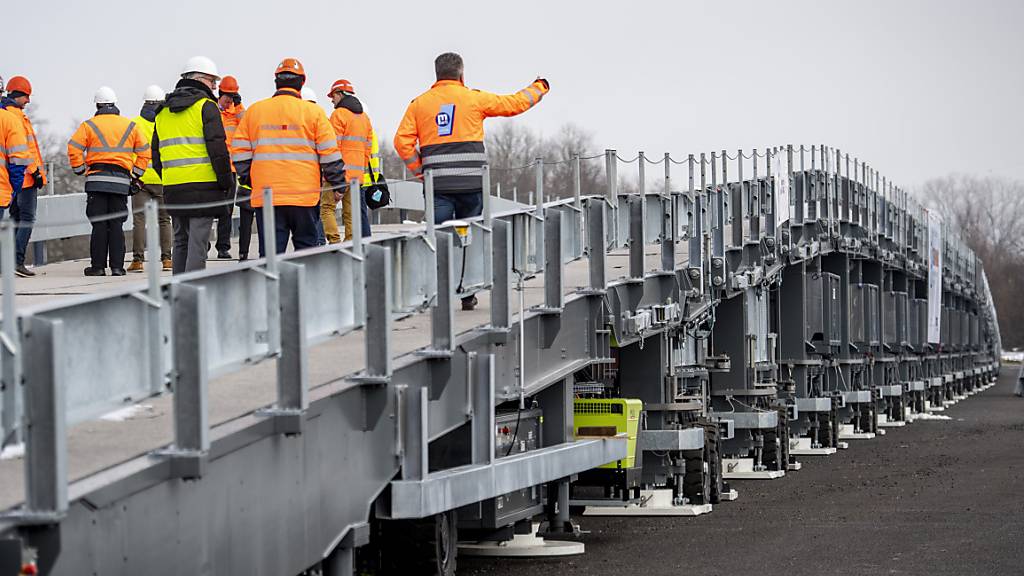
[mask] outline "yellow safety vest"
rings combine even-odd
[[[381,172],[380,165],[379,146],[377,137],[375,131],[371,130],[371,153],[369,157],[369,164],[368,169],[364,171],[362,185],[363,187],[367,187],[373,184],[371,177],[371,172],[378,180]]]
[[[155,121],[155,129],[159,137],[159,151],[162,168],[162,182],[164,186],[204,182],[217,182],[217,177],[208,154],[203,130],[202,109],[206,102],[214,102],[204,97],[185,110],[175,113],[164,107],[158,114]]]
[[[132,118],[147,144],[151,143],[155,126],[154,122],[151,122],[140,115]],[[150,185],[160,185],[162,182],[160,176],[152,167],[152,163],[150,163],[140,180],[145,184]]]

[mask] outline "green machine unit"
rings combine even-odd
[[[574,402],[574,431],[577,438],[586,437],[605,437],[625,433],[627,437],[627,457],[581,473],[574,484],[574,493],[584,489],[591,494],[574,494],[574,500],[585,500],[628,497],[631,492],[639,487],[642,468],[642,458],[637,452],[637,441],[643,409],[643,401],[636,399],[610,398],[577,398]],[[599,494],[591,493],[586,487],[601,489]]]

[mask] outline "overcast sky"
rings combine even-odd
[[[599,144],[631,157],[640,149],[656,157],[667,151],[679,158],[703,151],[795,144],[828,144],[857,155],[908,189],[929,178],[955,172],[989,173],[1024,178],[1024,32],[1024,2],[1017,0],[949,0],[580,2],[552,1],[365,2],[335,1],[172,2],[38,0],[23,5],[20,25],[5,27],[0,76],[25,75],[33,82],[38,113],[62,128],[93,113],[92,94],[103,83],[117,90],[124,115],[136,115],[145,86],[154,82],[170,90],[186,58],[200,54],[214,58],[222,73],[238,77],[246,104],[270,95],[274,67],[282,57],[295,56],[305,64],[309,84],[322,96],[334,78],[350,78],[379,132],[391,136],[409,100],[433,83],[432,58],[449,49],[464,55],[468,86],[496,92],[515,92],[540,74],[550,80],[553,90],[541,105],[516,120],[548,134],[569,121],[590,130]],[[508,120],[492,119],[490,130]]]

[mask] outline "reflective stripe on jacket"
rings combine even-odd
[[[150,121],[140,115],[133,118],[140,133],[146,142],[151,142],[155,126],[154,122]],[[160,175],[156,173],[151,164],[147,166],[144,173],[140,179],[144,184],[153,185],[160,185],[162,182]]]
[[[252,207],[263,206],[263,189],[272,189],[274,206],[314,206],[319,202],[321,193],[321,173],[330,184],[340,188],[345,184],[341,153],[338,148],[335,134],[323,109],[314,103],[302,100],[299,92],[288,88],[277,90],[274,96],[251,105],[239,124],[232,143],[232,161],[243,184],[248,181],[253,191]]]
[[[424,168],[430,168],[434,174],[435,189],[454,192],[480,190],[482,186],[480,169],[486,162],[483,123],[486,118],[497,116],[512,116],[520,114],[537,104],[548,91],[548,84],[538,80],[513,95],[500,95],[467,88],[462,82],[455,80],[440,80],[410,103],[396,133],[394,144],[396,152],[414,174],[420,174]]]
[[[31,156],[22,124],[16,116],[5,110],[0,109],[0,207],[7,207],[11,204],[13,188],[8,168],[9,164],[22,169],[27,168],[32,162]]]
[[[237,127],[245,113],[245,107],[240,104],[231,104],[227,109],[221,109],[221,116],[225,132],[227,145],[230,149]]]
[[[173,112],[167,107],[161,109],[155,120],[155,129],[159,136],[161,168],[161,180],[165,186],[189,183],[210,183],[218,181],[206,144],[202,115],[204,105],[213,100],[200,99],[181,112]]]
[[[365,181],[364,172],[369,163],[373,129],[367,113],[355,113],[345,107],[338,107],[333,112],[330,119],[331,124],[337,136],[337,142],[343,158],[346,177],[346,181],[356,180]]]
[[[81,124],[68,142],[68,157],[72,170],[79,175],[86,174],[94,164],[105,164],[119,167],[138,176],[143,175],[151,157],[150,144],[143,137],[135,122],[114,113],[105,113],[101,112]]]

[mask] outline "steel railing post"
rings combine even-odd
[[[491,295],[491,328],[506,330],[510,328],[511,271],[512,241],[511,233],[512,227],[510,223],[504,220],[498,219],[493,222],[492,262],[493,260]]]
[[[28,423],[25,442],[26,515],[55,519],[61,517],[68,510],[66,411],[65,389],[66,381],[64,352],[62,339],[63,321],[29,316],[22,327],[25,345],[26,419]]]
[[[364,263],[365,269],[364,291],[366,295],[365,347],[366,363],[366,376],[373,380],[384,382],[391,378],[392,371],[391,336],[391,324],[392,320],[391,305],[392,267],[390,249],[376,244],[368,244],[366,248]]]
[[[675,267],[675,250],[677,238],[677,223],[678,213],[675,198],[671,190],[671,161],[670,154],[666,152],[663,157],[664,167],[664,193],[662,197],[662,206],[661,247],[661,267],[663,271],[673,271]]]
[[[561,231],[561,220],[563,213],[559,210],[552,210],[546,215],[543,225],[545,232],[546,243],[544,245],[544,278],[545,308],[551,311],[560,311],[564,305],[563,278],[562,238]]]
[[[206,455],[210,447],[208,399],[208,372],[209,354],[206,344],[209,314],[206,309],[205,287],[182,283],[172,284],[174,355],[175,372],[173,400],[174,426],[174,446],[169,454],[172,460],[173,476],[191,478],[202,476],[205,466]]]
[[[428,271],[430,286],[435,290],[432,306],[437,306],[437,285],[438,281],[436,273],[437,263],[436,249],[435,198],[433,169],[427,168],[423,171],[424,179],[424,204],[425,238],[433,255],[434,261],[433,266],[428,266]]]
[[[535,271],[543,271],[545,250],[545,227],[544,223],[546,216],[546,211],[544,199],[544,162],[542,157],[537,157],[534,163],[535,181],[534,232],[535,244],[533,252],[533,256],[535,267]]]
[[[587,235],[589,267],[589,289],[595,291],[604,291],[606,287],[606,253],[604,212],[605,214],[605,202],[597,198],[589,198],[587,205]]]
[[[362,211],[361,186],[359,179],[351,179],[348,184],[348,200],[351,216],[350,220],[352,228],[351,233],[353,253],[358,257],[362,258],[363,252]]]
[[[165,378],[163,348],[164,328],[162,324],[162,313],[163,301],[160,277],[162,267],[159,225],[158,220],[159,205],[156,201],[151,199],[145,205],[145,216],[146,258],[148,262],[146,269],[148,288],[149,309],[148,320],[149,324],[148,345],[150,372],[150,389],[155,394],[163,393],[165,386]]]
[[[263,189],[263,198],[262,217],[264,233],[266,283],[267,331],[268,356],[276,356],[280,350],[280,294],[279,279],[275,213],[273,202],[273,192],[269,186]]]
[[[21,415],[22,397],[20,344],[15,306],[16,295],[15,278],[15,241],[14,224],[8,217],[0,221],[0,280],[3,292],[2,306],[3,318],[0,328],[0,378],[2,378],[2,413],[0,417],[2,424],[2,437],[0,437],[0,449],[9,444],[19,444],[22,440],[22,428]]]
[[[481,252],[483,263],[483,281],[486,285],[493,278],[493,244],[494,226],[491,190],[491,174],[489,165],[482,166],[482,194],[483,208],[482,213],[483,217],[482,238],[483,244]],[[468,252],[463,250],[463,258],[468,258]]]
[[[618,197],[617,174],[617,163],[616,150],[612,149],[605,149],[606,190],[609,221],[606,231],[609,233],[612,240],[609,244],[613,247],[618,247],[619,243],[618,228]]]

